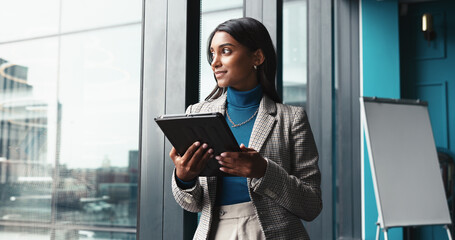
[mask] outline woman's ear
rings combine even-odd
[[[257,49],[254,53],[254,65],[257,66],[261,65],[264,62],[265,58],[264,54],[263,53],[262,49]]]

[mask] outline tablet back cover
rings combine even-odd
[[[182,157],[190,145],[197,141],[208,144],[214,151],[214,157],[224,152],[240,151],[238,144],[221,113],[198,113],[196,114],[170,115],[164,115],[157,118],[155,120],[173,146],[175,147],[178,152]],[[216,159],[210,159],[205,168],[201,173],[200,176],[232,176],[219,170],[220,165]]]

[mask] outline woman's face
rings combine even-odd
[[[240,91],[245,91],[253,89],[258,84],[257,79],[256,71],[254,67],[258,62],[257,54],[253,53],[234,39],[231,35],[223,31],[215,32],[211,42],[210,49],[213,61],[212,61],[211,66],[217,80],[218,87],[227,87],[229,86]]]

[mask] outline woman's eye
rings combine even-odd
[[[231,53],[231,50],[226,48],[225,48],[222,50],[223,54],[230,53]]]

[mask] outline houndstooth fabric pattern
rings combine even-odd
[[[259,152],[267,161],[267,167],[265,175],[259,179],[247,179],[251,198],[263,232],[267,239],[310,239],[300,219],[311,221],[322,211],[322,205],[320,185],[321,177],[318,165],[318,153],[304,108],[275,103],[265,95],[260,104],[257,118],[254,125],[250,139],[249,146]],[[193,188],[184,190],[178,187],[174,175],[172,179],[172,190],[177,203],[186,210],[192,212],[202,212],[199,224],[193,239],[208,239],[216,194],[217,177],[199,177],[196,184]],[[225,113],[226,93],[219,98],[212,101],[199,103],[191,106],[187,109],[187,113],[208,112],[216,112]]]

